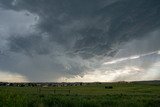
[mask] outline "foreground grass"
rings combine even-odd
[[[158,107],[160,104],[160,85],[154,84],[145,84],[129,83],[131,84],[123,83],[115,83],[111,84],[92,84],[85,86],[80,86],[60,87],[53,87],[41,88],[41,92],[37,91],[37,87],[0,87],[0,107]],[[107,85],[112,85],[114,89],[106,89],[103,87]],[[71,93],[66,92],[63,90],[69,90],[67,89],[71,90]],[[54,95],[53,90],[59,90]]]

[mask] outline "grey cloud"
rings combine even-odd
[[[10,49],[11,51],[16,52],[23,52],[27,55],[28,54],[30,56],[35,53],[41,55],[45,54],[49,54],[52,49],[53,48],[49,48],[51,47],[50,44],[49,45],[46,41],[45,42],[41,36],[38,36],[34,34],[33,35],[25,36],[12,36],[9,38],[8,38]]]
[[[127,57],[130,56],[139,55],[152,52],[159,50],[160,50],[160,44],[159,39],[160,41],[160,35],[159,37],[160,31],[158,30],[156,30],[154,31],[145,35],[147,36],[142,39],[137,40],[135,39],[120,46],[119,52],[117,52],[116,56],[115,54],[115,58]],[[151,68],[153,64],[154,65],[158,60],[159,62],[159,55],[153,54],[154,55],[149,55],[140,59],[141,60],[135,61],[130,61],[131,66],[132,65],[136,65],[141,67],[146,70]]]
[[[133,39],[133,40],[121,45],[119,51],[115,57],[118,57],[116,58],[121,57],[132,56],[134,55],[147,53],[155,51],[160,50],[160,44],[159,39],[160,41],[160,35],[159,37],[160,31],[158,30],[156,30],[154,31],[145,35],[147,36],[141,39]]]
[[[17,10],[27,10],[38,15],[39,17],[39,22],[36,26],[43,32],[47,32],[50,36],[49,35],[51,42],[55,41],[62,45],[70,51],[73,52],[80,53],[81,56],[86,58],[90,56],[93,57],[96,55],[111,55],[112,51],[114,53],[115,44],[119,44],[127,41],[133,38],[143,37],[146,33],[151,31],[159,27],[160,23],[159,16],[160,16],[159,1],[145,0],[141,1],[135,0],[134,1],[130,0],[121,0],[105,6],[101,7],[103,0],[101,1],[96,0],[92,1],[88,0],[82,1],[71,1],[69,2],[64,0],[63,2],[55,0],[54,1],[48,0],[47,2],[43,0],[38,0],[33,1],[27,0],[17,0],[17,4],[15,6],[5,5],[5,6],[11,7]],[[64,26],[75,26],[73,21],[79,20],[84,23],[82,27],[76,28],[78,27],[73,27],[67,28],[70,30],[63,30]],[[70,44],[70,41],[74,43],[75,44]],[[78,40],[72,38],[80,38]],[[107,52],[109,54],[103,54]],[[5,3],[3,2],[4,5],[7,1]]]
[[[1,69],[7,69],[6,65],[9,63],[20,61],[24,61],[20,68],[19,65],[12,65],[10,71],[15,71],[23,73],[28,76],[32,81],[32,78],[39,79],[35,76],[48,75],[44,72],[52,73],[60,76],[65,73],[69,75],[79,75],[84,72],[88,70],[92,70],[96,68],[101,67],[101,63],[106,59],[116,57],[122,45],[133,41],[150,37],[149,33],[160,28],[160,1],[156,0],[155,1],[151,0],[113,0],[112,2],[109,0],[66,0],[6,0],[0,0],[0,7],[6,10],[13,10],[19,12],[24,11],[28,12],[36,18],[36,23],[34,23],[34,31],[26,34],[21,33],[25,31],[19,31],[15,34],[10,34],[9,38],[4,38],[7,42],[7,46],[10,53],[10,57],[17,57],[14,59],[7,59],[6,64],[1,65]],[[31,72],[35,72],[34,75],[30,75]],[[22,58],[17,58],[19,54]],[[138,42],[138,43],[140,47],[141,42]],[[143,52],[146,52],[145,48]],[[42,80],[43,77],[39,78]],[[154,49],[158,48],[152,47]],[[136,44],[137,42],[132,43]]]

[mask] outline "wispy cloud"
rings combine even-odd
[[[107,65],[119,63],[124,61],[137,59],[142,57],[154,54],[160,54],[160,51],[158,50],[159,51],[155,51],[144,54],[136,55],[128,57],[121,58],[110,61],[102,63],[106,65]]]

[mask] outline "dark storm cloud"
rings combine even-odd
[[[33,55],[36,51],[36,54],[42,55],[45,54],[49,54],[51,49],[50,46],[51,48],[50,44],[46,43],[41,36],[39,36],[32,34],[33,35],[26,36],[20,37],[22,36],[13,36],[8,39],[10,42],[9,41],[10,50],[14,52],[27,52],[24,54],[32,56],[32,53]]]
[[[17,12],[26,11],[30,14],[34,14],[37,21],[33,26],[34,32],[28,33],[23,34],[18,32],[10,35],[6,40],[8,49],[13,56],[18,57],[19,54],[22,59],[26,59],[26,62],[22,63],[21,67],[15,67],[19,65],[11,65],[14,67],[9,71],[15,71],[19,72],[23,71],[23,73],[27,75],[31,78],[35,78],[37,74],[35,73],[34,76],[29,73],[34,72],[42,74],[46,74],[41,72],[59,73],[62,74],[65,72],[72,75],[77,75],[87,70],[92,69],[99,66],[102,62],[97,60],[96,58],[113,57],[117,54],[122,43],[127,43],[135,39],[142,39],[148,36],[147,34],[157,29],[159,29],[160,25],[160,1],[158,0],[103,0],[37,0],[0,0],[0,7],[5,10],[12,10]],[[32,66],[28,63],[35,62]],[[14,61],[19,60],[15,58]],[[27,64],[27,70],[25,69]],[[4,66],[0,68],[5,68],[3,63]],[[19,59],[20,63],[22,61]]]
[[[108,5],[102,7],[102,3],[107,2],[106,0],[99,1],[97,0],[82,0],[84,1],[74,0],[69,1],[65,0],[62,1],[58,0],[50,0],[46,1],[42,0],[16,0],[14,6],[12,1],[3,1],[2,3],[5,7],[13,9],[20,11],[21,10],[26,10],[39,16],[39,23],[36,25],[40,32],[44,32],[48,33],[50,41],[48,42],[56,42],[61,45],[73,54],[78,54],[84,58],[88,58],[93,57],[96,55],[103,55],[114,56],[116,50],[114,46],[127,41],[134,38],[143,37],[146,33],[151,31],[157,28],[159,28],[160,24],[159,15],[160,17],[160,3],[158,0],[154,1],[150,0],[141,0],[143,1],[135,0],[121,0]],[[28,41],[27,36],[25,43],[31,45],[34,42]],[[35,39],[37,37],[31,36],[29,37]],[[46,55],[49,50],[44,50],[45,51]],[[14,39],[10,39],[13,44]],[[20,36],[19,41],[23,40]],[[26,46],[22,48],[31,48]],[[36,52],[39,53],[44,53],[42,52]],[[26,43],[27,41],[30,43]]]

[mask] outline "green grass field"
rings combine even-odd
[[[99,84],[93,83],[88,85],[82,86],[74,86],[52,87],[47,87],[43,88],[33,87],[9,87],[11,86],[5,87],[0,87],[0,107],[159,107],[160,105],[160,84],[154,83],[144,83],[138,82],[136,83],[108,83]],[[113,89],[105,89],[105,86],[113,86]],[[70,94],[69,92],[68,90],[70,90]]]

